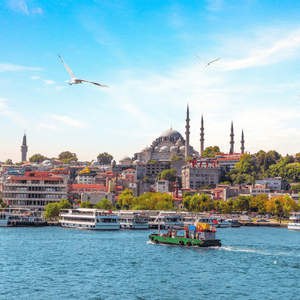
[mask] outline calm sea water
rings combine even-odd
[[[222,240],[222,247],[205,249],[158,245],[148,243],[148,236],[153,231],[126,231],[112,232],[88,231],[55,227],[46,227],[42,228],[0,228],[0,299],[171,299],[300,299],[300,232],[291,232],[286,229],[268,228],[245,228],[219,229],[216,236]]]

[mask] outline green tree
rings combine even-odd
[[[84,202],[82,202],[80,206],[80,208],[93,208],[93,206],[92,202],[88,201]]]
[[[59,158],[60,161],[61,159],[64,164],[68,164],[72,161],[78,161],[77,155],[74,153],[69,152],[71,151],[65,151],[61,153],[60,153],[58,158]]]
[[[250,206],[251,196],[244,196],[240,195],[234,200],[233,207],[234,211],[245,211],[249,212],[251,211]]]
[[[145,183],[149,183],[149,179],[146,175],[143,180]]]
[[[188,156],[185,160],[185,162],[188,162],[193,160],[192,156]]]
[[[117,202],[120,208],[123,209],[128,209],[133,206],[132,205],[134,200],[134,196],[132,191],[126,188],[119,196],[118,202]]]
[[[300,191],[300,184],[295,184],[297,185],[293,185],[291,188],[292,191],[295,191],[299,193]]]
[[[46,160],[47,158],[44,156],[38,153],[39,154],[35,154],[29,158],[30,163],[31,162],[40,163]]]
[[[60,204],[59,202],[60,209],[71,209],[71,205],[70,202],[66,199],[61,199]]]
[[[157,175],[157,179],[167,180],[171,182],[175,182],[177,177],[177,173],[176,169],[168,169],[163,171]]]
[[[7,208],[8,206],[5,202],[1,202],[0,205],[1,208]]]
[[[171,161],[179,160],[183,160],[183,157],[181,156],[172,155],[171,157]]]
[[[106,209],[106,210],[111,208],[111,204],[110,201],[106,198],[104,198],[94,206],[94,208],[99,209]]]
[[[11,159],[7,159],[5,163],[6,165],[10,165],[13,164],[12,160]]]
[[[251,197],[250,204],[251,210],[257,212],[261,214],[263,214],[267,213],[266,204],[267,206],[268,199],[269,201],[268,195],[264,194],[261,194],[255,197]]]
[[[155,160],[152,159],[147,162],[149,164],[154,164],[159,163]]]
[[[60,206],[58,202],[54,202],[56,203],[48,203],[46,206],[44,215],[46,219],[55,218],[57,218],[59,216],[60,210]]]
[[[211,147],[207,147],[202,153],[202,157],[215,157],[213,156],[217,155],[221,154],[220,149],[218,146],[209,146]]]
[[[97,159],[100,164],[101,165],[105,165],[110,164],[113,159],[113,156],[111,155],[106,152],[102,153],[97,156]]]

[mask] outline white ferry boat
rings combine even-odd
[[[231,227],[232,223],[227,220],[221,219],[218,217],[211,216],[209,217],[201,217],[197,218],[197,219],[194,224],[195,226],[198,223],[204,223],[208,224],[217,228],[227,228]]]
[[[144,215],[142,214],[131,212],[124,212],[120,211],[119,217],[120,215],[120,225],[121,229],[149,229],[149,216]]]
[[[155,228],[157,229],[159,225],[160,227],[160,229],[165,229],[172,228],[175,226],[180,226],[184,227],[184,223],[179,219],[181,219],[181,215],[174,212],[161,212],[157,215],[150,215],[149,226],[151,228]]]
[[[64,212],[60,214],[60,218],[59,222],[62,227],[75,228],[81,229],[102,230],[120,230],[120,217],[112,213],[112,211],[107,211],[95,209],[79,208],[81,209],[71,209]]]
[[[22,213],[18,212],[18,213],[3,211],[5,212],[0,212],[0,227],[23,227],[30,226],[34,227],[43,226],[47,226],[47,222],[44,217],[35,213],[31,212],[26,212]]]
[[[300,215],[294,215],[290,217],[291,222],[288,223],[288,230],[296,231],[300,231]]]

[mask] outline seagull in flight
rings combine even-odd
[[[101,87],[105,87],[108,88],[108,85],[102,85],[98,83],[82,79],[80,79],[76,78],[74,74],[67,64],[65,63],[59,54],[58,55],[68,72],[71,78],[71,80],[70,81],[66,81],[70,84],[68,85],[77,84],[82,84],[84,82],[92,83],[93,84]]]
[[[210,64],[214,62],[219,60],[220,59],[222,58],[219,58],[215,60],[211,61],[207,63],[202,59],[194,53],[197,57],[205,63],[205,67],[209,66]]]

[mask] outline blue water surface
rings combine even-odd
[[[130,231],[124,230],[113,232],[92,231],[54,227],[44,227],[40,228],[0,228],[0,299],[7,299],[165,299],[300,299],[300,233],[277,228],[231,228],[218,230],[217,237],[221,239],[222,248],[193,248],[151,244],[148,237],[152,231]]]

